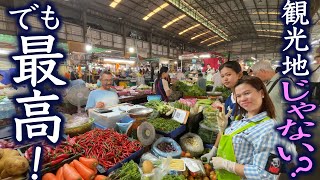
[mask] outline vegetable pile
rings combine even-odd
[[[6,139],[0,139],[0,148],[8,148],[12,149],[17,147],[19,146],[16,146],[12,139],[4,140]]]
[[[97,173],[97,168],[96,170],[97,163],[98,163],[96,159],[87,158],[83,157],[80,157],[79,160],[74,160],[69,164],[65,164],[60,168],[58,170],[56,174],[56,175],[52,173],[46,173],[42,178],[42,180],[59,180],[63,179],[68,180],[105,180],[109,179],[105,176],[101,175],[96,175]]]
[[[173,107],[166,103],[165,102],[153,100],[154,101],[150,101],[145,104],[145,106],[153,109],[157,111],[161,114],[168,116],[170,116],[174,111],[174,107]]]
[[[141,149],[141,145],[139,141],[135,140],[129,140],[127,135],[121,134],[116,132],[116,131],[109,129],[104,130],[100,129],[94,129],[84,134],[74,137],[69,140],[70,143],[75,145],[76,151],[80,153],[84,151],[84,156],[98,159],[99,163],[106,169],[108,169],[118,163],[122,161],[133,153]]]
[[[158,149],[164,152],[168,152],[167,153],[171,152],[176,151],[176,150],[172,144],[168,142],[162,142],[158,144],[157,147]]]
[[[230,90],[227,88],[223,86],[217,86],[215,89],[216,92],[222,92],[222,95],[223,99],[227,99],[231,94],[231,90]]]
[[[117,179],[122,180],[140,180],[141,178],[141,173],[140,173],[138,165],[133,161],[132,160],[129,162],[124,164],[120,169],[116,171],[112,174],[109,175],[109,178],[115,180]]]
[[[217,119],[219,111],[218,109],[211,107],[213,106],[210,106],[206,107],[203,111],[204,118],[203,123],[206,126],[210,128],[216,129],[217,127]]]
[[[200,96],[204,96],[206,95],[206,91],[202,89],[197,85],[188,86],[188,85],[180,81],[178,81],[175,86],[175,88],[179,91],[183,92],[183,95],[186,96],[191,96],[195,97]]]
[[[18,151],[17,150],[7,149],[1,149],[0,147],[0,178],[4,179],[8,177],[18,178],[23,177],[22,175],[27,171],[29,167],[29,163],[27,159],[24,157],[20,156]]]
[[[148,121],[148,122],[152,124],[156,130],[161,131],[167,133],[168,133],[176,129],[181,126],[180,123],[174,120],[170,119],[158,118],[154,118],[156,119],[152,119]]]
[[[167,175],[163,177],[162,180],[186,180],[186,178],[182,175],[177,176],[173,175]]]

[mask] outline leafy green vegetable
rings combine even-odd
[[[224,86],[217,86],[215,89],[215,91],[220,92],[222,92],[222,96],[225,100],[226,99],[231,95],[231,90],[227,88]]]
[[[132,160],[131,161],[124,164],[120,169],[116,171],[117,172],[113,174],[109,177],[112,179],[129,180],[139,180],[141,179],[141,175],[137,164]]]
[[[194,97],[200,96],[204,96],[206,95],[206,91],[202,89],[197,85],[188,86],[188,85],[180,81],[177,81],[175,85],[175,89],[182,92],[184,96],[196,96]]]
[[[178,128],[179,126],[180,128],[180,123],[174,120],[170,119],[158,118],[157,118],[147,121],[152,124],[156,130],[162,131],[163,132],[168,133]]]
[[[175,175],[167,175],[163,177],[162,180],[186,180],[186,178],[182,175],[177,176]]]

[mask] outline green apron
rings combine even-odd
[[[221,139],[220,140],[217,153],[217,157],[221,157],[225,159],[229,160],[233,162],[236,162],[236,155],[235,157],[233,146],[232,139],[235,135],[248,129],[249,128],[254,126],[271,118],[267,117],[257,122],[251,122],[244,126],[238,129],[232,133],[228,135],[222,135]],[[217,174],[218,180],[239,180],[241,179],[240,176],[230,172],[223,169],[219,169],[221,170],[216,170]]]

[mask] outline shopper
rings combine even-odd
[[[101,83],[101,87],[97,89],[90,92],[86,106],[86,110],[90,109],[91,108],[104,108],[106,107],[115,105],[119,103],[118,94],[110,89],[113,84],[113,76],[110,72],[106,71],[102,71],[100,75],[99,79]]]
[[[225,113],[228,118],[229,124],[234,120],[235,105],[236,103],[234,95],[234,90],[235,86],[240,78],[242,77],[242,69],[240,65],[237,61],[227,61],[226,63],[222,64],[219,68],[220,73],[223,85],[230,89],[231,89],[232,93],[227,99],[224,105],[220,104],[218,106],[224,107],[222,113]],[[221,131],[217,136],[215,143],[213,147],[210,152],[200,157],[202,159],[206,158],[208,162],[213,156],[216,156],[216,154],[220,139],[221,135]]]
[[[219,70],[217,70],[213,75],[212,80],[214,84],[213,83],[214,87],[221,86],[222,86],[222,82],[221,77]]]
[[[213,167],[217,172],[218,179],[228,180],[247,179],[277,179],[279,175],[281,167],[280,159],[276,154],[276,146],[280,141],[280,137],[274,128],[276,124],[275,115],[275,110],[273,104],[263,83],[259,78],[250,76],[245,76],[236,84],[234,92],[237,100],[236,105],[236,111],[235,115],[239,116],[241,120],[233,121],[227,129],[228,120],[223,113],[220,113],[218,117],[218,124],[220,131],[224,133],[220,140],[217,156],[212,158]]]
[[[185,76],[181,69],[179,69],[177,75],[177,80],[179,80],[180,81],[185,79]]]
[[[281,80],[285,80],[290,82],[290,84],[291,84],[295,83],[291,80],[291,78],[281,76],[280,72],[276,73],[275,72],[270,62],[265,60],[261,60],[254,64],[251,68],[253,71],[253,75],[259,78],[265,83],[269,96],[270,96],[275,107],[276,117],[277,121],[282,123],[284,120],[284,112],[287,108],[287,105],[284,103],[286,102],[283,98],[281,90]],[[297,94],[297,90],[293,85],[291,89],[290,87],[291,94]]]
[[[197,85],[202,89],[206,91],[206,81],[207,81],[204,77],[203,79],[203,75],[204,74],[200,73],[198,75]]]
[[[171,95],[172,91],[169,87],[168,81],[166,80],[168,77],[168,67],[161,67],[160,71],[159,71],[157,79],[155,80],[154,87],[154,91],[157,95],[161,95],[162,102],[163,101],[164,101],[168,102],[169,98],[167,98]]]

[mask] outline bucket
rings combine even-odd
[[[121,121],[116,123],[118,129],[121,134],[126,134],[126,133],[128,129],[135,120],[131,118],[128,116],[125,117],[120,120]]]

